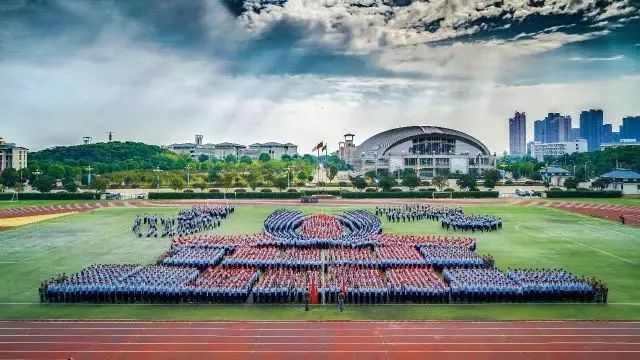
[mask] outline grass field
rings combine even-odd
[[[3,250],[0,254],[0,319],[68,318],[191,319],[496,319],[640,319],[640,234],[640,230],[600,220],[562,212],[547,208],[490,205],[466,207],[468,213],[498,215],[504,219],[504,228],[501,232],[477,234],[479,253],[492,253],[499,268],[516,267],[561,267],[579,275],[596,276],[607,282],[610,289],[609,304],[519,304],[350,306],[342,315],[332,306],[314,308],[309,314],[296,306],[116,305],[38,305],[37,288],[41,281],[58,273],[73,273],[93,263],[151,263],[169,247],[169,239],[137,239],[130,233],[129,226],[134,216],[145,212],[170,213],[176,210],[169,208],[155,209],[121,208],[104,209],[50,220],[0,232],[0,243]],[[236,234],[260,231],[262,219],[276,208],[242,206],[216,231]],[[384,228],[386,232],[444,234],[438,223],[427,221],[412,223],[385,223]],[[320,211],[322,207],[304,207],[304,211]],[[340,211],[346,208],[325,208],[329,211]]]

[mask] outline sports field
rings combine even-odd
[[[53,219],[0,232],[0,315],[1,319],[72,318],[183,319],[262,319],[266,320],[307,319],[396,319],[419,320],[442,319],[640,319],[640,288],[637,280],[640,276],[640,229],[542,207],[489,205],[465,207],[465,212],[501,216],[504,220],[504,230],[491,233],[477,233],[479,254],[493,254],[498,268],[517,267],[564,268],[578,275],[597,276],[609,285],[609,304],[514,304],[350,306],[340,315],[333,306],[319,306],[306,313],[300,306],[263,305],[83,305],[39,304],[37,289],[41,281],[61,272],[73,273],[94,263],[151,263],[169,247],[169,239],[138,239],[131,234],[129,226],[134,216],[145,213],[173,213],[179,208],[133,208],[127,207],[104,209]],[[277,208],[272,206],[241,206],[215,233],[242,234],[260,231],[263,219]],[[446,233],[437,222],[425,221],[413,223],[383,223],[386,232],[433,234]],[[320,211],[334,212],[357,208],[374,209],[368,205],[344,207],[295,207],[307,212]]]

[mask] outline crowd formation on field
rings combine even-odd
[[[250,235],[195,234],[179,233],[173,239],[170,250],[152,266],[130,265],[93,265],[71,276],[63,274],[43,283],[39,290],[41,302],[71,302],[124,303],[139,302],[162,303],[233,303],[237,302],[282,303],[318,301],[351,303],[541,301],[607,301],[608,288],[604,283],[592,278],[579,278],[561,269],[513,269],[503,272],[494,267],[493,256],[476,254],[476,238],[460,236],[384,234],[377,215],[414,211],[418,217],[442,221],[453,216],[464,216],[459,209],[424,205],[411,205],[400,207],[377,207],[375,214],[365,211],[351,211],[335,216],[326,214],[306,215],[296,211],[280,210],[267,216],[262,233]],[[180,213],[183,219],[192,219],[195,213],[215,210],[205,207],[195,207]],[[220,207],[217,211],[227,215],[233,212],[233,207]]]
[[[425,219],[429,220],[440,221],[442,228],[447,230],[462,231],[469,231],[473,232],[478,231],[484,232],[489,231],[496,231],[502,228],[502,221],[500,218],[489,216],[466,215],[460,207],[436,206],[425,204],[403,204],[405,205],[377,206],[375,209],[376,216],[385,217],[388,222],[413,222]]]
[[[134,234],[139,237],[143,237],[144,227],[148,227],[146,233],[146,237],[169,237],[191,235],[196,233],[213,229],[221,225],[221,220],[225,219],[229,214],[233,213],[235,209],[233,205],[215,206],[194,206],[189,209],[181,210],[176,216],[154,215],[147,214],[135,217],[131,229]]]

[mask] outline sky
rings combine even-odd
[[[605,123],[620,124],[623,116],[640,115],[640,0],[164,0],[0,0],[0,136],[33,150],[81,143],[84,135],[103,142],[111,130],[115,139],[161,144],[192,142],[195,134],[204,134],[204,142],[294,142],[304,154],[323,139],[333,151],[345,133],[355,133],[357,145],[377,133],[397,126],[420,125],[443,126],[466,132],[484,142],[491,151],[500,153],[508,148],[508,120],[516,110],[527,112],[529,140],[533,137],[533,122],[552,111],[571,115],[577,128],[579,111],[592,108],[604,109]]]

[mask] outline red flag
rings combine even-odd
[[[312,150],[313,151],[314,151],[318,150],[322,148],[324,144],[322,140],[320,143],[315,146]]]
[[[347,291],[347,287],[345,282],[343,280],[342,284],[342,288],[341,290],[344,298],[346,301]]]
[[[310,295],[310,300],[311,304],[316,304],[318,303],[317,290],[315,282],[315,276],[313,276],[311,280]]]

